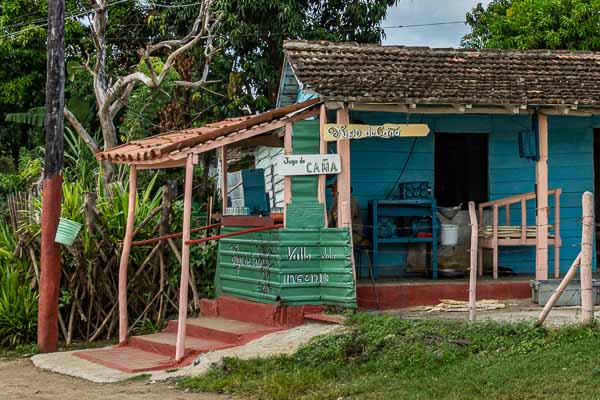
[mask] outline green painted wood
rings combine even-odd
[[[348,229],[339,228],[295,229],[288,228],[275,231],[260,232],[221,239],[219,243],[216,283],[218,295],[227,295],[257,302],[273,304],[278,302],[284,305],[334,305],[356,308],[356,294],[350,255],[351,249]],[[223,233],[246,229],[248,227],[225,227]]]
[[[295,176],[291,178],[291,189],[292,199],[286,210],[286,226],[290,228],[320,228],[324,226],[325,220],[325,216],[324,205],[318,202],[318,176]],[[320,150],[319,145],[319,121],[315,120],[298,121],[293,125],[292,142],[293,154],[301,155],[304,154],[318,154]]]

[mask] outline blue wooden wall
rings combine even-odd
[[[408,119],[405,114],[365,112],[351,112],[351,121],[372,124],[397,123],[427,123],[432,132],[459,133],[480,133],[489,135],[489,196],[491,200],[535,190],[535,163],[518,157],[518,132],[528,126],[528,118],[523,116],[479,115],[411,115]],[[563,241],[561,252],[561,269],[564,273],[578,252],[581,232],[581,194],[586,190],[594,191],[593,128],[600,126],[600,117],[549,117],[549,188],[562,187],[561,206],[561,234]],[[407,158],[414,139],[409,138],[391,139],[364,139],[351,142],[352,183],[354,195],[360,203],[366,224],[368,199],[383,199],[395,183]],[[413,152],[401,181],[411,181],[428,180],[434,188],[434,133],[417,139]],[[508,247],[500,249],[500,265],[510,267],[521,273],[535,273],[535,250],[530,247]],[[384,256],[385,264],[399,263],[407,253],[398,248],[395,261]],[[528,225],[535,225],[534,202],[528,202]],[[520,209],[516,206],[511,212],[511,224],[520,224]],[[550,269],[553,264],[553,250],[549,249]],[[551,209],[550,223],[553,223],[553,209]]]

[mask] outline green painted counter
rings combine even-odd
[[[350,232],[344,228],[314,228],[312,229],[283,229],[253,233],[221,239],[219,243],[216,282],[217,293],[263,303],[273,304],[279,302],[284,305],[336,305],[352,308],[356,308],[356,293],[351,264]],[[235,232],[249,227],[224,227],[222,233]]]

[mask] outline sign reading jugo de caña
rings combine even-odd
[[[311,175],[334,174],[340,173],[341,169],[341,165],[339,155],[335,154],[318,154],[314,155],[281,155],[276,158],[276,173],[283,176],[302,176]]]
[[[430,130],[427,124],[387,124],[375,126],[371,125],[349,124],[325,124],[324,137],[324,141],[335,141],[343,139],[387,138],[404,137],[418,137],[427,136]]]

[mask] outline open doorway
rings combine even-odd
[[[459,134],[453,133],[435,133],[435,194],[438,206],[451,207],[462,203],[463,209],[468,209],[468,201],[483,202],[488,201],[488,135],[480,133]]]

